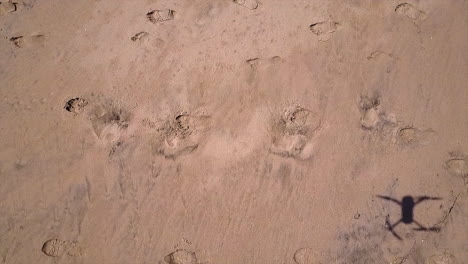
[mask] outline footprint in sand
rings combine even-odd
[[[45,40],[45,36],[41,34],[34,34],[36,35],[26,36],[18,36],[12,37],[9,39],[10,41],[15,47],[20,48],[38,46],[42,46]]]
[[[362,128],[368,130],[377,130],[381,129],[385,125],[396,125],[396,118],[392,115],[387,115],[381,110],[379,97],[369,97],[365,96],[361,97],[360,106],[361,111],[362,115],[360,123]]]
[[[95,105],[89,114],[89,118],[91,122],[93,130],[99,139],[104,140],[108,142],[115,142],[119,140],[124,132],[128,128],[131,118],[131,114],[125,109],[121,106],[115,103],[109,101],[102,104]]]
[[[16,3],[9,1],[7,2],[0,2],[0,16],[5,15],[9,13],[13,13],[13,12],[17,11],[17,3]]]
[[[273,57],[266,59],[254,58],[246,60],[246,63],[254,70],[258,69],[261,66],[266,67],[280,63],[283,59],[281,57],[277,56],[273,56]]]
[[[86,105],[87,107],[88,103],[86,100],[85,100],[81,98],[75,98],[68,100],[63,108],[69,112],[76,113],[74,114],[79,114],[83,112]]]
[[[64,255],[66,253],[67,255],[74,256],[81,256],[81,248],[80,244],[76,241],[71,241],[71,242],[58,239],[52,239],[45,241],[42,247],[42,252],[46,255],[52,257],[60,257]]]
[[[416,147],[426,145],[436,140],[437,136],[437,133],[431,129],[421,130],[417,128],[409,127],[403,127],[398,130],[396,136],[398,143],[403,146]]]
[[[318,257],[315,251],[311,248],[301,248],[295,252],[293,259],[294,259],[295,263],[300,264],[319,264],[322,262],[318,262]]]
[[[270,151],[274,154],[284,157],[290,157],[298,159],[305,160],[311,156],[312,146],[310,140],[314,134],[320,127],[321,123],[321,119],[318,114],[308,109],[296,105],[285,109],[280,117],[273,120],[273,124],[271,130],[272,134]]]
[[[255,0],[233,0],[234,3],[244,7],[250,10],[253,10],[258,8],[258,2]]]
[[[466,186],[468,183],[468,158],[464,155],[461,153],[450,153],[451,158],[445,162],[445,167],[449,172],[449,173],[455,176],[463,178]]]
[[[181,114],[166,121],[162,128],[158,129],[161,133],[157,135],[156,146],[157,153],[167,158],[174,159],[179,156],[188,154],[197,149],[206,131],[209,131],[209,122],[210,117],[205,115],[200,116],[187,114]]]
[[[169,21],[174,19],[175,15],[175,11],[171,9],[165,9],[161,10],[152,10],[146,14],[147,19],[151,22],[155,24],[157,23],[161,23],[165,21]]]
[[[149,33],[147,32],[141,31],[143,32],[140,32],[136,33],[132,38],[131,36],[131,40],[134,42],[138,42],[137,41],[141,42],[145,41],[149,36]]]
[[[426,264],[456,264],[455,257],[446,250],[441,253],[433,255],[426,259]]]
[[[332,21],[321,21],[323,22],[318,22],[313,24],[309,26],[311,32],[318,36],[319,41],[328,41],[332,36],[340,27],[341,26],[338,22]]]
[[[408,3],[400,3],[402,4],[398,4],[395,8],[395,13],[405,16],[413,20],[421,20],[426,18],[426,13],[418,9],[412,5]]]
[[[165,257],[164,259],[166,263],[171,264],[198,264],[198,260],[196,255],[195,252],[191,252],[183,249],[178,249]]]

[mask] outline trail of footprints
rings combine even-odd
[[[321,119],[317,113],[297,105],[293,105],[284,110],[281,114],[273,118],[271,125],[271,141],[270,152],[281,157],[303,159],[310,157],[311,140],[316,132],[320,129]],[[201,140],[210,127],[210,117],[206,115],[195,115],[184,113],[168,118],[158,130],[155,146],[157,153],[167,158],[174,159],[182,155],[190,154],[198,148]],[[123,108],[111,103],[96,105],[91,112],[89,119],[98,138],[105,139],[112,142],[118,140],[122,130],[128,128],[131,118],[131,114]],[[380,130],[386,126],[396,126],[397,122],[394,116],[385,113],[380,106],[380,101],[378,97],[362,97],[360,104],[361,116],[360,125],[365,130]],[[81,248],[77,242],[69,242],[56,239],[52,239],[45,242],[42,248],[43,253],[52,257],[58,257],[66,253],[72,256],[81,255]],[[397,130],[396,136],[399,143],[409,146],[416,146],[427,141],[436,132],[410,127],[402,127]],[[310,31],[317,36],[320,41],[328,41],[339,29],[342,24],[330,20],[313,23],[309,27]],[[452,175],[463,177],[466,185],[468,178],[468,162],[466,156],[459,154],[452,154],[450,159],[446,161],[445,167]],[[163,258],[167,264],[195,264],[199,263],[195,253],[183,249],[179,249]],[[424,12],[407,3],[400,3],[395,8],[395,13],[414,20],[421,20],[427,16]],[[161,24],[174,19],[176,11],[169,9],[149,11],[146,15],[149,22],[156,24]],[[298,264],[312,263],[317,260],[317,256],[312,248],[301,248],[296,251],[293,257],[294,262]],[[88,101],[82,98],[73,98],[66,102],[64,109],[76,115],[81,114],[88,105]],[[257,9],[259,3],[254,0],[233,0],[234,3],[251,10]],[[0,15],[16,11],[16,3],[4,2],[0,4]],[[136,42],[148,38],[149,32],[142,31],[135,34],[130,40]],[[10,38],[16,47],[24,47],[26,38],[22,36]],[[430,257],[432,262],[447,258],[445,254]],[[252,68],[256,68],[257,59],[247,61]],[[44,38],[41,34],[30,38]]]
[[[427,145],[435,141],[438,136],[436,132],[431,129],[427,129],[423,130],[415,127],[406,125],[398,121],[395,115],[387,113],[383,110],[380,104],[380,98],[377,96],[372,97],[362,96],[360,103],[360,110],[362,115],[360,121],[361,128],[367,131],[372,131],[379,132],[390,131],[393,135],[393,139],[395,143],[403,147],[417,147]]]
[[[17,48],[34,47],[40,46],[44,44],[45,38],[44,34],[31,34],[29,35],[19,35],[13,36],[9,38],[10,43]],[[11,1],[2,1],[0,4],[0,16],[5,16],[18,11],[19,9],[19,3]],[[31,5],[23,2],[23,7],[27,8],[31,8]]]

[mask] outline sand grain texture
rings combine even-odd
[[[91,1],[0,0],[0,263],[185,263],[253,264],[384,263],[404,264],[467,263],[468,103],[468,2],[463,0],[391,1],[357,0],[278,1],[232,0]],[[387,229],[401,218],[401,205],[376,195],[401,201],[403,197],[433,197],[414,206],[413,217],[421,225],[440,232],[429,232],[412,223],[399,223],[393,230],[400,240]]]

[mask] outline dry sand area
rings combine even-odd
[[[0,0],[0,263],[111,264],[468,264],[468,0],[251,0]]]

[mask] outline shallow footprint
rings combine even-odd
[[[155,24],[157,23],[161,23],[165,21],[173,20],[175,16],[175,11],[171,9],[165,9],[161,10],[153,10],[147,13],[146,15],[148,20],[153,23]]]
[[[258,5],[258,2],[255,0],[233,0],[233,2],[246,8],[250,10],[252,10],[257,9]]]
[[[0,2],[0,16],[17,11],[17,3],[12,2],[8,1],[10,2]]]
[[[301,248],[295,252],[293,259],[294,259],[295,263],[300,264],[319,264],[317,255],[313,249],[311,248]]]
[[[309,27],[312,33],[313,33],[318,36],[319,40],[321,41],[325,41],[329,40],[332,36],[332,34],[338,30],[340,26],[341,25],[337,22],[333,21],[321,21],[323,22],[318,22],[313,24]]]
[[[109,102],[100,105],[96,105],[90,113],[90,118],[93,129],[95,133],[99,139],[104,140],[108,142],[114,142],[119,140],[124,130],[128,128],[131,118],[131,114],[126,110],[120,106]]]
[[[437,136],[437,133],[431,129],[423,130],[411,127],[406,127],[399,129],[397,133],[397,139],[400,144],[406,146],[415,147],[429,144],[435,140]]]
[[[405,16],[413,20],[417,20],[424,19],[426,16],[425,12],[422,11],[418,9],[412,5],[408,3],[400,3],[402,4],[398,4],[395,8],[395,11],[397,14]]]
[[[131,36],[131,40],[134,42],[140,41],[140,42],[144,41],[148,38],[149,34],[150,33],[146,32],[143,31],[141,32],[136,33],[132,38]]]
[[[191,252],[183,249],[178,249],[165,257],[164,259],[166,263],[171,264],[198,264],[198,260],[196,256],[195,252]]]
[[[20,48],[35,46],[42,46],[45,40],[45,36],[41,34],[35,34],[37,35],[25,36],[20,36],[12,37],[9,39],[13,44],[15,47]]]
[[[455,257],[448,252],[449,251],[444,251],[444,252],[439,254],[435,254],[431,256],[426,260],[426,264],[455,264]]]
[[[465,158],[461,157],[454,157],[446,162],[446,167],[451,174],[457,176],[468,177],[468,163]]]

